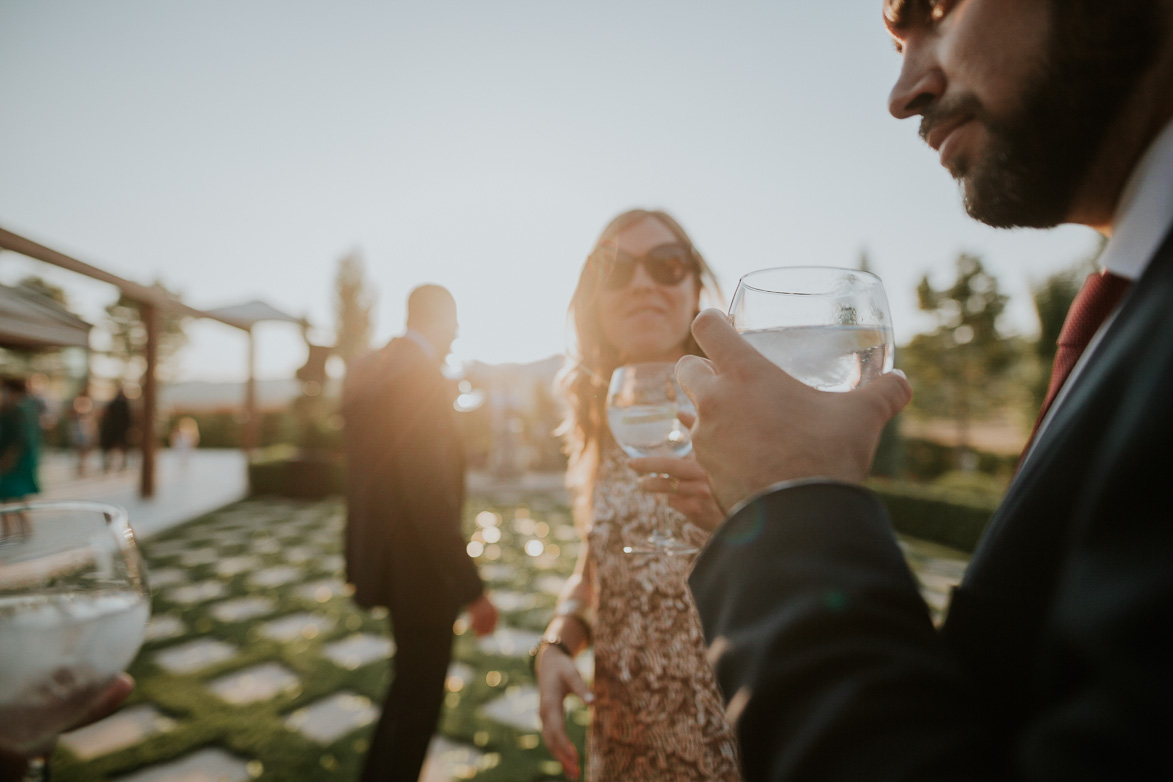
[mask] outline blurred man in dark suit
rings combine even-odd
[[[892,373],[848,394],[824,393],[804,386],[765,360],[714,310],[699,314],[692,329],[709,360],[686,356],[677,375],[697,406],[694,446],[721,506],[732,512],[699,558],[691,580],[731,717],[736,722],[747,780],[1173,780],[1173,757],[1165,744],[1173,728],[1173,513],[1166,484],[1173,472],[1173,99],[1173,2],[1169,0],[884,0],[884,19],[904,63],[889,102],[896,118],[920,117],[920,133],[960,184],[969,214],[995,227],[1085,224],[1109,237],[1100,264],[1075,301],[1061,336],[1048,400],[1018,475],[980,543],[941,629],[935,629],[877,497],[863,487],[882,427],[911,397],[907,381]]]
[[[414,289],[408,300],[407,332],[379,350],[355,360],[349,369],[343,391],[344,432],[348,461],[347,476],[348,519],[345,540],[348,577],[355,587],[354,600],[364,608],[383,606],[389,610],[396,646],[393,681],[372,740],[362,779],[366,782],[416,781],[440,712],[451,651],[454,621],[462,607],[468,611],[472,628],[479,636],[493,632],[498,617],[466,548],[460,527],[464,495],[464,456],[455,423],[452,394],[440,370],[457,331],[456,304],[447,290],[431,284]]]

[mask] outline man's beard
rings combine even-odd
[[[959,110],[971,113],[989,131],[986,153],[975,160],[960,160],[952,172],[961,185],[966,209],[971,217],[997,228],[1021,227],[1048,228],[1062,223],[1070,216],[1073,201],[1102,148],[1109,129],[1159,49],[1164,18],[1156,0],[1066,0],[1052,2],[1053,33],[1045,61],[1025,86],[1018,112],[1004,118],[990,117],[972,96],[965,96],[956,104],[930,109],[921,128],[931,125],[937,115],[957,116]]]

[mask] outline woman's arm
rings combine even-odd
[[[555,613],[535,651],[535,677],[539,690],[539,713],[542,723],[543,738],[551,754],[560,762],[567,777],[576,781],[579,775],[579,756],[565,729],[564,703],[567,696],[574,692],[587,704],[594,701],[571,657],[589,646],[591,638],[591,618],[588,610],[593,600],[592,576],[593,558],[589,544],[585,539],[574,571],[560,594]]]

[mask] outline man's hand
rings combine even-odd
[[[696,407],[698,418],[691,431],[694,448],[720,506],[726,511],[777,482],[821,476],[860,484],[869,472],[882,428],[911,400],[912,389],[901,372],[888,373],[851,393],[821,392],[800,382],[772,364],[738,334],[721,311],[711,309],[701,312],[693,322],[692,332],[709,359],[686,355],[677,365],[677,379]]]
[[[498,612],[488,596],[486,591],[465,607],[469,614],[471,628],[478,637],[484,637],[494,632],[498,619]]]
[[[115,712],[133,689],[134,681],[127,673],[120,673],[100,695],[66,730],[73,730],[98,721]],[[24,778],[28,759],[0,751],[0,782],[18,782]]]

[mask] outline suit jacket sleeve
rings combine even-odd
[[[1043,633],[1048,640],[1034,670],[1035,706],[1009,747],[994,745],[996,731],[959,662],[935,632],[877,499],[863,489],[830,483],[773,491],[741,509],[713,538],[690,577],[707,637],[714,645],[716,672],[741,740],[746,780],[1012,780],[1170,778],[1171,764],[1164,744],[1170,724],[1173,582],[1173,527],[1168,510],[1143,485],[1144,465],[1116,459],[1111,491],[1089,506],[1069,539],[1054,542],[1071,552]],[[1151,455],[1157,452],[1143,444],[1133,452]]]
[[[405,407],[396,414],[398,432],[394,434],[396,442],[390,450],[395,479],[399,481],[402,517],[414,527],[414,536],[422,548],[421,554],[430,560],[433,571],[443,577],[456,606],[468,605],[482,593],[483,586],[474,562],[468,555],[461,527],[464,497],[462,445],[454,425],[451,402],[437,371],[433,381],[412,385],[410,394],[398,400]]]
[[[977,718],[959,666],[943,647],[877,498],[862,488],[826,483],[793,487],[766,494],[738,511],[709,541],[690,578],[719,682],[742,747],[746,780],[878,780],[982,778],[986,757],[983,726]]]

